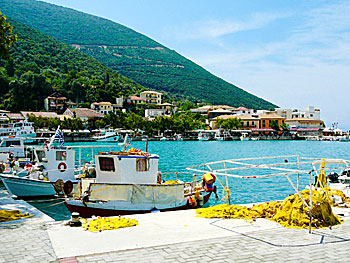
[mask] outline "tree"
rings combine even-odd
[[[270,127],[275,130],[278,131],[280,131],[280,128],[277,121],[275,120],[271,120]]]
[[[9,49],[12,45],[17,39],[17,35],[16,34],[12,34],[12,31],[13,27],[7,22],[6,21],[7,18],[0,12],[0,58],[2,58],[8,60],[10,57],[10,53]]]
[[[217,127],[222,127],[220,128],[232,130],[235,129],[239,129],[243,127],[243,123],[242,120],[236,117],[232,117],[234,118],[229,118],[225,120],[225,119],[218,118],[216,124]]]

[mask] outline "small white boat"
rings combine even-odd
[[[164,137],[160,138],[160,141],[168,141],[168,138],[167,137]]]
[[[240,140],[243,141],[248,141],[249,140],[249,136],[248,133],[243,132],[242,134],[241,132]]]
[[[198,135],[198,140],[201,141],[208,141],[209,139],[209,135],[208,134],[204,132],[200,132]]]
[[[118,142],[120,137],[113,129],[100,129],[102,130],[98,130],[98,132],[93,136],[91,137],[95,140],[99,142]]]
[[[96,168],[96,178],[82,178],[75,195],[65,199],[65,203],[68,209],[72,212],[77,212],[83,217],[90,217],[93,215],[108,216],[151,212],[153,210],[167,211],[172,210],[192,208],[201,206],[207,202],[213,190],[212,184],[215,177],[208,181],[206,191],[194,177],[192,182],[186,183],[176,180],[166,182],[162,184],[161,174],[158,170],[158,164],[159,156],[131,148],[129,151],[125,151],[127,143],[125,142],[122,152],[112,152],[100,153],[95,156]]]

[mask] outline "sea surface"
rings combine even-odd
[[[159,169],[163,174],[169,172],[188,172],[185,168],[199,164],[223,160],[269,156],[284,156],[297,155],[301,157],[320,158],[333,158],[350,160],[350,142],[294,141],[156,141],[148,142],[148,152],[160,155],[159,164]],[[260,179],[252,179],[228,178],[231,203],[238,204],[261,202],[275,200],[281,200],[291,194],[295,193],[293,188],[285,176],[279,176]],[[27,202],[33,205],[56,220],[64,220],[70,218],[70,214],[64,205],[62,199],[41,199],[27,200]],[[122,147],[112,143],[71,143],[65,145],[108,145],[108,147],[91,150],[91,148],[83,148],[81,154],[81,160],[90,161],[92,157],[100,151],[113,151],[120,150]],[[272,160],[268,159],[246,160],[240,162],[248,164],[259,164],[275,162],[284,163],[287,161],[290,163],[296,162],[297,157],[281,157]],[[239,171],[234,171],[234,174],[241,175],[262,175],[271,173],[271,170],[265,169],[247,169]],[[216,205],[227,201],[220,199],[224,196],[221,184],[217,181],[219,199],[216,199],[213,194],[208,206]],[[304,189],[306,185],[310,183],[310,178],[309,174],[305,173],[299,175],[300,189]],[[146,146],[146,142],[132,142],[132,146],[138,149],[145,150]],[[184,181],[192,181],[192,174],[178,174],[178,178]],[[300,169],[311,170],[312,166],[308,164],[299,166]],[[289,175],[295,186],[297,183],[297,175]],[[222,183],[226,185],[226,178],[222,176],[218,177]],[[297,168],[297,165],[287,165],[289,169]],[[166,179],[172,179],[170,176],[162,175]],[[275,173],[283,173],[276,169]],[[77,150],[76,155],[78,160],[79,155]],[[237,165],[231,167],[239,167]]]

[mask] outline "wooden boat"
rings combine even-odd
[[[101,152],[95,156],[96,170],[96,178],[82,178],[74,192],[77,193],[72,197],[66,198],[65,203],[68,209],[72,212],[77,212],[84,217],[90,217],[93,215],[106,216],[145,213],[155,210],[165,211],[198,207],[202,206],[208,201],[211,194],[214,189],[212,184],[215,177],[207,178],[208,182],[205,183],[206,188],[194,178],[192,182],[187,183],[177,180],[162,182],[161,174],[158,170],[159,155],[151,154],[130,148],[129,152],[125,150],[128,145],[125,140],[123,150],[119,152]]]

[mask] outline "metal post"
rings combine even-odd
[[[312,173],[314,172],[310,171],[310,197],[309,212],[310,221],[309,224],[309,233],[311,233],[311,230],[312,216],[311,212],[312,208]]]
[[[225,160],[224,164],[226,176],[225,175],[226,179],[226,185],[227,189],[226,189],[228,196],[228,204],[230,205],[231,204],[230,201],[230,196],[228,188],[229,190],[228,186],[229,187],[228,181],[227,170],[227,165]]]
[[[79,171],[81,171],[81,149],[79,146]]]
[[[297,166],[298,172],[300,168],[299,162],[300,164],[300,158],[298,154],[297,159]],[[299,192],[299,172],[297,174],[297,189]]]

